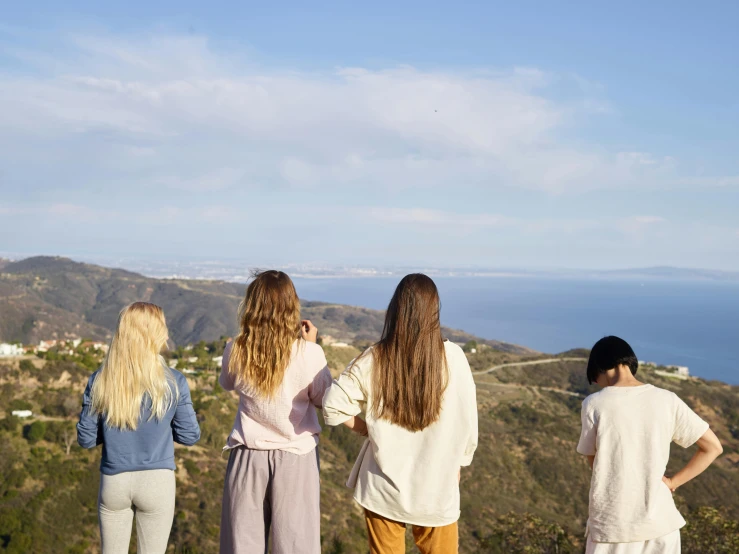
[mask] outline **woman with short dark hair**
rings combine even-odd
[[[602,390],[587,397],[582,404],[582,431],[577,451],[587,457],[593,470],[591,483],[586,554],[680,554],[680,528],[686,524],[675,506],[671,493],[704,471],[722,451],[721,444],[705,422],[674,393],[637,380],[638,360],[633,350],[625,340],[611,335],[598,341],[592,349],[586,371],[589,382],[598,384]],[[698,451],[684,468],[671,477],[665,475],[672,441],[685,448],[697,443]]]

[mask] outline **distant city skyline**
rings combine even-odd
[[[300,264],[558,269],[621,269],[658,266],[739,270],[739,137],[737,4],[724,2],[719,11],[691,3],[568,4],[388,3],[263,4],[135,1],[120,5],[47,1],[6,6],[0,29],[0,256],[63,255],[88,261],[122,258],[138,260],[253,260],[258,264]]]
[[[302,263],[263,263],[251,260],[186,259],[182,258],[168,260],[164,259],[148,260],[139,258],[83,257],[53,256],[71,259],[77,262],[127,270],[149,277],[171,279],[200,279],[244,283],[251,279],[253,270],[276,269],[288,272],[293,278],[318,279],[353,278],[397,278],[412,272],[423,272],[433,277],[490,278],[504,278],[517,277],[526,278],[592,280],[635,280],[722,281],[728,283],[739,283],[739,271],[662,266],[599,269],[593,268],[544,268],[471,265],[461,266],[447,266],[432,264],[401,265],[331,264],[310,262]],[[34,256],[15,256],[0,251],[0,260],[20,261]]]

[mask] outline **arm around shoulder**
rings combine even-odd
[[[367,394],[362,382],[362,370],[357,363],[352,362],[349,366],[331,385],[324,394],[322,403],[324,420],[327,425],[332,426],[343,424],[364,411],[367,399]]]

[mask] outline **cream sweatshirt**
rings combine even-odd
[[[369,433],[347,482],[347,486],[355,489],[354,499],[363,507],[384,517],[405,523],[429,527],[443,526],[458,521],[460,514],[458,474],[460,467],[470,465],[477,445],[477,409],[475,384],[465,355],[459,346],[447,341],[444,345],[449,373],[448,385],[444,393],[440,418],[423,431],[411,432],[384,419],[377,420],[367,410],[372,398],[372,356],[371,351],[345,370],[326,393],[323,399],[324,422],[328,425],[338,425],[364,411]]]

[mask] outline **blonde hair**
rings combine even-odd
[[[117,327],[106,356],[92,387],[91,411],[105,416],[106,425],[113,428],[135,430],[139,424],[143,399],[150,401],[151,414],[149,419],[161,420],[179,395],[173,373],[169,371],[160,353],[167,343],[168,332],[164,315],[161,307],[145,302],[135,302],[122,310],[119,316]]]
[[[269,270],[253,273],[253,280],[247,287],[244,299],[239,308],[240,332],[234,340],[228,366],[229,373],[246,386],[257,396],[272,398],[282,383],[292,352],[292,345],[299,336],[300,330],[300,303],[294,286],[288,275],[280,271]]]

